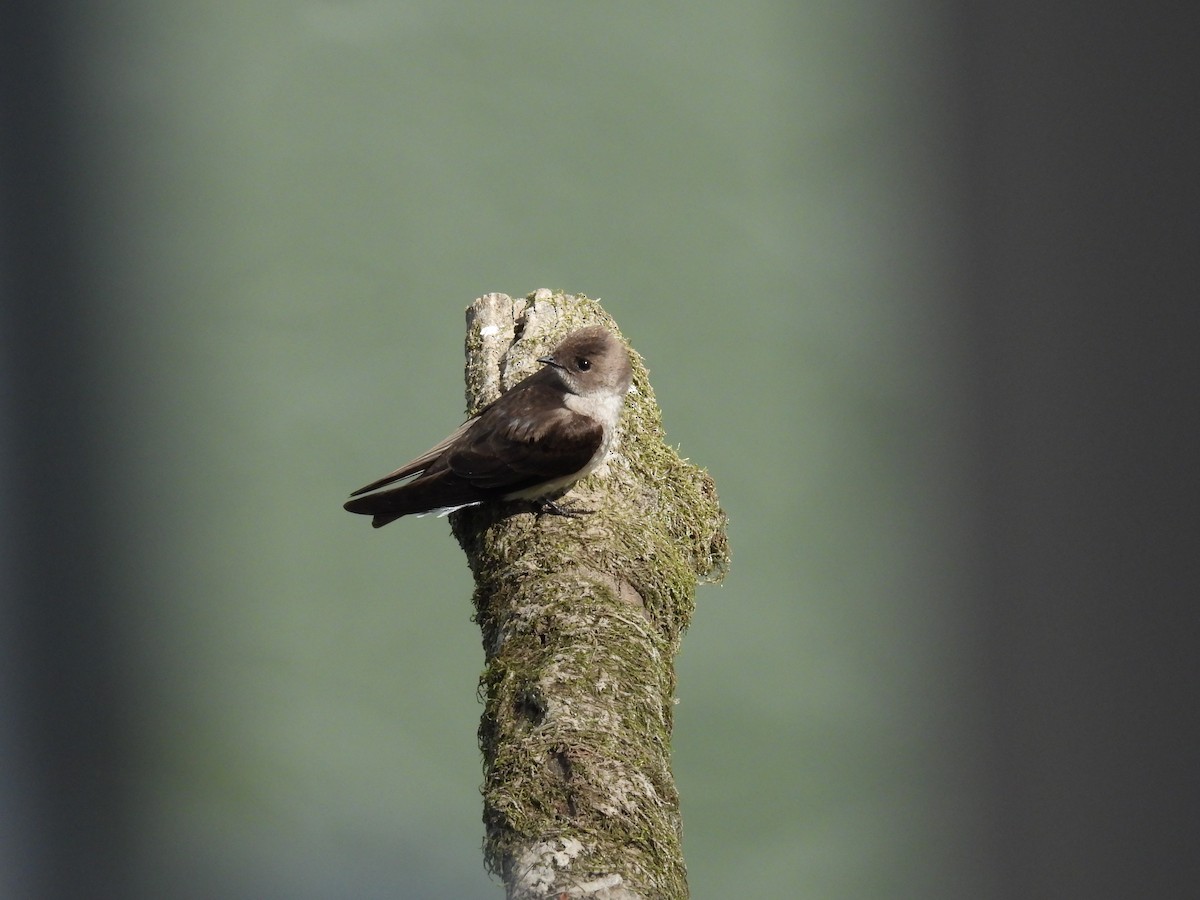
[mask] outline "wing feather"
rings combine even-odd
[[[352,492],[351,497],[361,495],[428,469],[441,457],[450,446],[464,436],[480,418],[476,417],[466,421],[447,437],[429,450],[390,473]]]
[[[575,413],[562,404],[562,391],[545,384],[533,383],[524,390],[504,395],[479,416],[479,426],[448,450],[445,462],[451,470],[480,489],[514,491],[568,476],[583,469],[601,447],[604,435],[603,426],[593,418]]]
[[[418,479],[394,490],[412,493],[420,484],[459,485],[461,490],[500,496],[566,478],[584,469],[604,443],[604,427],[597,419],[574,412],[563,404],[563,391],[550,370],[544,369],[499,398],[428,451],[390,473],[351,493],[355,498],[416,474]]]

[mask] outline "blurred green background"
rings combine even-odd
[[[79,26],[75,62],[99,145],[87,191],[110,243],[95,268],[113,303],[96,330],[105,365],[97,390],[120,408],[110,492],[130,579],[126,620],[137,884],[142,896],[494,898],[503,890],[482,868],[476,681],[483,657],[470,615],[471,577],[444,520],[405,520],[377,533],[339,508],[347,492],[424,449],[461,421],[463,308],[482,292],[560,288],[599,298],[649,364],[672,444],[713,474],[729,517],[734,564],[723,587],[703,587],[680,661],[674,753],[693,896],[916,898],[971,896],[985,878],[963,665],[970,629],[960,606],[966,539],[955,260],[956,194],[942,28],[935,3],[787,2],[648,4],[357,2],[155,4],[125,0]]]

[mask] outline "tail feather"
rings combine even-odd
[[[488,499],[489,495],[449,472],[432,477],[420,478],[405,485],[385,491],[353,497],[344,503],[344,509],[353,513],[372,516],[372,526],[378,528],[406,515],[429,513],[437,510],[457,508],[478,503]]]

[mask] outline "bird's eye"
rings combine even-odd
[[[579,357],[576,361],[577,368],[581,371],[588,371],[591,367],[591,362],[587,358]]]

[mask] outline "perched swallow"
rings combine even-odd
[[[442,514],[484,502],[523,499],[545,501],[548,511],[563,512],[552,500],[601,464],[612,445],[619,417],[632,377],[629,355],[617,338],[602,326],[589,326],[568,334],[548,356],[538,359],[543,367],[514,386],[426,453],[354,492],[343,507],[350,512],[373,516],[372,525],[377,528],[405,515],[435,512]],[[411,481],[384,491],[379,489],[412,476]]]

